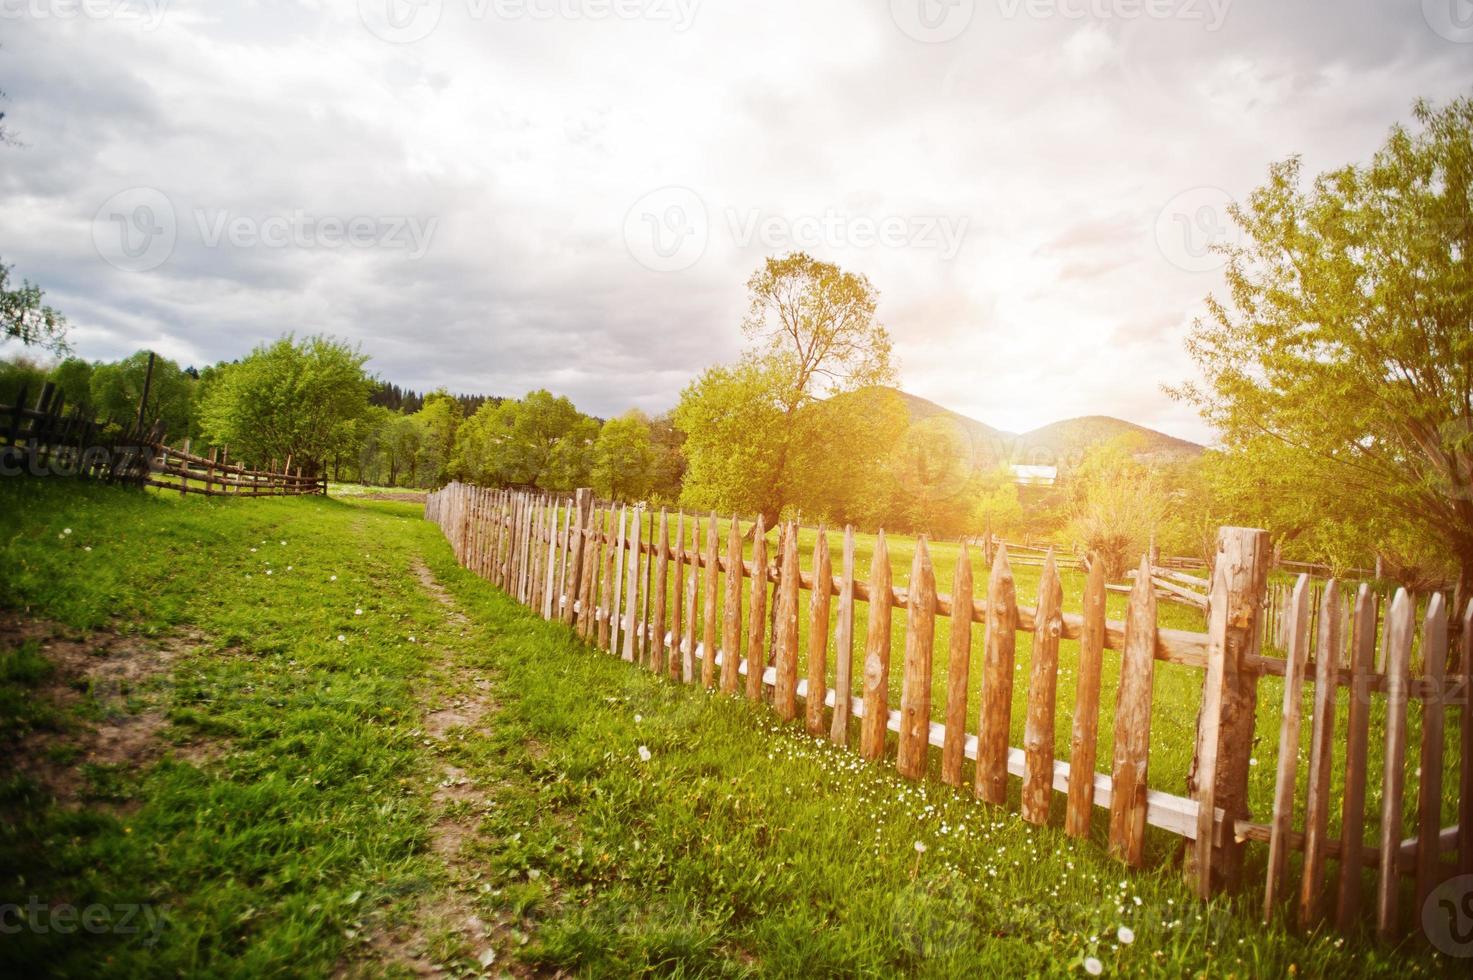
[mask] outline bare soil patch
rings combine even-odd
[[[13,649],[33,640],[53,671],[32,690],[35,698],[56,707],[64,721],[61,730],[39,730],[25,734],[10,758],[16,770],[39,784],[62,806],[79,805],[85,793],[84,767],[91,765],[138,769],[169,751],[193,760],[209,754],[207,746],[167,744],[158,734],[167,724],[164,714],[164,687],[176,660],[205,642],[202,634],[187,629],[164,637],[149,637],[106,630],[79,632],[50,621],[29,618],[12,611],[0,613],[0,648]]]

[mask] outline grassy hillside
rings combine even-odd
[[[1196,905],[1169,863],[1145,875],[1125,872],[1097,840],[1077,841],[935,784],[916,785],[774,720],[765,709],[669,682],[591,649],[455,565],[447,543],[414,504],[353,499],[188,500],[53,480],[0,480],[0,747],[15,765],[0,780],[0,867],[7,901],[26,907],[20,931],[0,936],[0,971],[7,975],[452,975],[915,976],[1079,974],[1090,956],[1110,975],[1436,975],[1445,965],[1427,955],[1258,926],[1252,898]],[[135,910],[131,926],[61,931],[62,907]],[[105,736],[129,733],[126,754]]]
[[[1202,446],[1137,424],[1106,416],[1088,416],[1055,422],[1021,434],[1001,430],[910,393],[896,390],[914,423],[935,420],[951,425],[964,435],[979,463],[985,467],[1008,463],[1048,465],[1076,462],[1088,448],[1121,436],[1130,436],[1136,440],[1138,457],[1164,461],[1189,458],[1203,452]]]

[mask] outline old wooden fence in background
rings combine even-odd
[[[808,571],[800,567],[797,533],[783,533],[771,561],[760,518],[747,561],[739,521],[731,519],[723,550],[716,514],[704,519],[599,504],[584,490],[571,499],[453,484],[428,496],[426,515],[446,532],[461,563],[549,619],[564,620],[595,646],[681,681],[769,702],[784,721],[802,717],[808,731],[847,746],[856,719],[859,754],[876,762],[888,757],[887,733],[896,733],[895,766],[908,779],[926,778],[936,748],[940,780],[962,786],[965,760],[974,761],[972,788],[983,801],[1007,806],[1009,777],[1021,779],[1021,815],[1031,823],[1047,824],[1053,793],[1065,796],[1064,830],[1087,837],[1094,807],[1108,811],[1108,848],[1132,866],[1144,863],[1147,825],[1184,839],[1184,873],[1199,896],[1247,886],[1244,851],[1251,841],[1268,845],[1261,885],[1265,921],[1285,910],[1289,852],[1302,852],[1292,908],[1306,926],[1330,921],[1349,932],[1372,925],[1387,940],[1401,937],[1410,919],[1406,892],[1420,900],[1452,875],[1473,872],[1473,730],[1465,711],[1473,644],[1473,606],[1465,613],[1455,676],[1448,672],[1449,611],[1439,597],[1428,604],[1419,640],[1412,601],[1399,593],[1388,613],[1383,668],[1377,668],[1370,593],[1362,587],[1351,620],[1325,613],[1316,618],[1318,658],[1308,656],[1312,616],[1308,579],[1301,576],[1288,613],[1286,656],[1265,656],[1263,620],[1270,553],[1267,531],[1223,528],[1210,581],[1206,633],[1160,628],[1151,566],[1143,558],[1123,622],[1107,620],[1105,583],[1098,562],[1088,574],[1081,613],[1064,612],[1056,564],[1045,558],[1035,605],[1018,604],[1007,549],[999,550],[983,588],[974,591],[971,562],[963,546],[951,594],[938,594],[925,539],[918,541],[908,589],[894,588],[883,532],[876,541],[868,582],[856,578],[854,532],[846,527],[837,557],[820,531]],[[1204,672],[1195,756],[1181,796],[1148,788],[1155,662],[1187,665]],[[1260,676],[1284,677],[1272,810],[1266,823],[1251,817],[1248,796]],[[1080,641],[1068,760],[1055,758],[1059,642]],[[1120,654],[1111,757],[1096,767],[1102,661],[1108,649]],[[1033,633],[1022,748],[1010,745],[1017,632]],[[938,615],[985,625],[981,692],[970,691],[972,628],[953,629],[940,665],[933,644]],[[892,610],[905,616],[900,703],[890,701]],[[1461,705],[1458,775],[1444,784],[1447,706]],[[1407,787],[1410,701],[1419,703],[1420,771],[1413,800]],[[1381,804],[1373,842],[1365,842],[1367,781],[1379,772]],[[854,656],[856,603],[869,603],[857,687]],[[1344,787],[1338,803],[1330,791],[1336,741],[1344,743]],[[943,721],[932,721],[933,674],[946,677]],[[1310,744],[1303,806],[1296,805],[1301,742]],[[1456,790],[1459,823],[1443,829],[1441,815]],[[1327,838],[1330,808],[1342,807],[1341,839]],[[1370,718],[1385,718],[1374,769]],[[1348,688],[1344,733],[1336,729],[1337,695]],[[809,628],[806,644],[799,648],[804,591]],[[1338,587],[1329,585],[1322,602],[1338,610]],[[1303,714],[1304,685],[1313,688],[1312,708]],[[1340,871],[1331,886],[1326,871],[1332,861]]]
[[[228,451],[212,449],[207,456],[191,453],[188,438],[180,449],[167,446],[166,434],[158,423],[143,431],[131,425],[97,421],[74,406],[67,412],[62,397],[53,384],[45,384],[33,408],[25,407],[27,388],[21,387],[16,406],[0,405],[0,476],[29,475],[81,476],[132,485],[149,485],[186,494],[245,496],[326,494],[326,477],[304,476],[299,466],[294,471],[290,457],[279,470],[274,460],[267,468],[250,468],[228,462]]]

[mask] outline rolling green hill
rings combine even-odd
[[[1202,446],[1131,422],[1107,416],[1088,416],[1055,422],[1024,433],[1013,433],[993,427],[919,396],[896,390],[909,412],[912,424],[951,425],[971,445],[973,454],[980,464],[987,467],[1005,464],[1027,464],[1047,466],[1067,466],[1077,462],[1090,447],[1122,435],[1131,435],[1138,439],[1137,457],[1161,461],[1190,458],[1204,451]]]

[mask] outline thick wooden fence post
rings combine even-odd
[[[1265,923],[1270,923],[1287,864],[1293,818],[1302,711],[1302,687],[1309,640],[1310,585],[1308,575],[1301,574],[1293,591],[1290,624],[1289,644],[1286,652],[1283,702],[1279,733],[1275,787],[1270,824],[1270,840],[1262,916]]]
[[[966,734],[965,730],[970,674],[973,601],[973,572],[967,544],[964,539],[961,545],[951,593],[952,605],[948,651],[946,713],[941,765],[941,779],[948,785],[961,787]]]
[[[789,721],[796,717],[796,699],[799,629],[799,569],[796,525],[789,524],[783,536],[781,565],[774,643],[776,647],[776,672],[773,701],[774,708],[780,720]]]
[[[1377,639],[1377,604],[1368,584],[1363,583],[1359,588],[1354,607],[1345,768],[1336,916],[1336,924],[1341,932],[1351,932],[1359,920],[1361,901],[1363,839],[1371,693],[1370,681]]]
[[[808,684],[805,704],[806,726],[810,735],[820,736],[825,733],[824,707],[827,688],[827,657],[830,601],[833,584],[831,562],[825,527],[820,527],[813,552],[813,587],[810,594],[807,676]]]
[[[853,693],[852,664],[853,648],[854,578],[855,554],[854,531],[852,525],[846,525],[843,545],[839,599],[835,636],[835,686],[836,696],[830,731],[830,740],[839,745],[847,745]]]
[[[1000,545],[989,576],[987,621],[975,778],[975,792],[978,797],[989,803],[1005,805],[1007,801],[1007,768],[1018,613],[1015,598],[1015,586],[1005,545]]]
[[[1301,926],[1311,929],[1321,917],[1321,896],[1324,885],[1334,743],[1334,721],[1338,681],[1339,656],[1342,648],[1340,591],[1338,582],[1332,578],[1325,585],[1318,625],[1318,650],[1315,675],[1309,777],[1306,799],[1304,852],[1299,915]]]
[[[587,542],[587,531],[591,523],[593,492],[591,488],[578,488],[573,506],[574,519],[569,522],[570,548],[570,559],[567,572],[566,605],[561,617],[563,621],[571,625],[575,622],[576,607],[582,576],[583,557]]]
[[[741,654],[741,601],[742,563],[742,541],[737,515],[733,514],[729,526],[723,617],[723,631],[720,691],[729,695],[737,692],[739,684],[739,666]]]
[[[888,708],[891,635],[891,572],[885,536],[882,528],[877,537],[872,557],[868,610],[868,623],[863,678],[863,716],[861,720],[861,739],[860,754],[865,760],[876,761],[883,757],[888,723]]]
[[[714,673],[716,648],[719,576],[719,539],[717,514],[713,509],[709,516],[706,534],[705,563],[705,597],[703,607],[704,616],[702,642],[701,685],[709,691],[716,681]]]
[[[759,514],[754,531],[751,593],[749,613],[749,631],[747,665],[746,695],[749,700],[758,701],[762,698],[762,680],[766,664],[766,636],[767,566],[765,529],[763,517]]]
[[[1083,837],[1089,834],[1094,800],[1101,671],[1106,634],[1106,594],[1103,562],[1096,557],[1091,560],[1084,593],[1083,626],[1079,641],[1079,657],[1075,704],[1071,726],[1071,749],[1065,829],[1070,836]]]
[[[919,780],[926,774],[929,746],[936,596],[935,577],[924,534],[917,539],[908,591],[906,634],[903,668],[900,728],[896,770],[904,777]]]
[[[1242,884],[1243,847],[1231,831],[1235,821],[1248,819],[1248,783],[1256,721],[1258,673],[1247,664],[1261,650],[1262,638],[1260,624],[1272,545],[1267,530],[1226,526],[1219,530],[1214,566],[1225,569],[1227,580],[1227,615],[1215,788],[1212,794],[1216,808],[1222,809],[1228,830],[1214,843],[1210,887],[1236,889]],[[1203,754],[1203,719],[1199,716],[1195,757],[1188,778],[1188,796],[1201,801],[1199,770]],[[1195,879],[1196,853],[1189,847],[1184,857],[1188,879]]]
[[[1056,714],[1058,652],[1062,629],[1062,585],[1057,572],[1053,552],[1050,548],[1040,578],[1035,624],[1024,738],[1025,766],[1021,799],[1021,814],[1024,820],[1036,824],[1046,824],[1052,799]]]
[[[1425,678],[1432,689],[1423,700],[1422,739],[1420,762],[1415,908],[1420,911],[1433,888],[1439,884],[1441,810],[1443,778],[1445,681],[1449,619],[1444,595],[1435,592],[1428,603],[1424,621],[1421,649]]]
[[[1143,555],[1136,583],[1128,602],[1115,721],[1109,836],[1110,852],[1137,868],[1143,864],[1148,788],[1148,766],[1157,625],[1157,605],[1148,562]]]
[[[1394,941],[1400,936],[1398,901],[1400,886],[1398,862],[1402,825],[1405,773],[1404,764],[1407,744],[1407,705],[1409,693],[1409,667],[1414,630],[1414,604],[1405,589],[1398,589],[1387,616],[1386,634],[1387,638],[1385,746],[1377,905],[1377,933],[1383,940]]]

